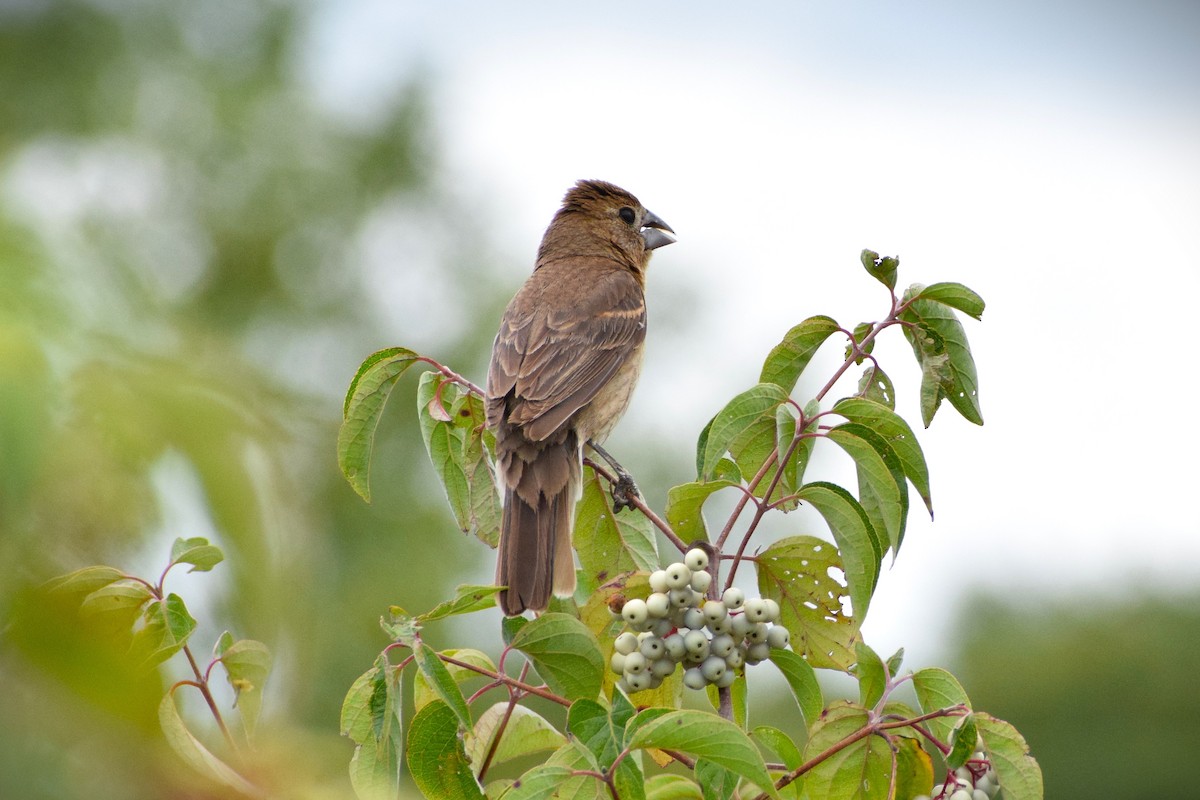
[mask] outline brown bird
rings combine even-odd
[[[588,443],[615,466],[625,490],[636,491],[627,475],[599,447],[626,410],[640,372],[646,328],[644,286],[646,269],[652,250],[675,241],[672,229],[625,190],[602,181],[579,181],[565,196],[542,239],[533,273],[505,309],[494,345],[487,383],[487,422],[496,433],[496,457],[504,498],[496,582],[508,588],[499,594],[500,606],[507,616],[546,609],[551,595],[571,596],[576,582],[571,536],[575,504],[580,492],[583,446]]]

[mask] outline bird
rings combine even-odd
[[[602,448],[602,443],[625,412],[640,373],[646,332],[645,273],[653,250],[676,241],[673,229],[629,192],[603,180],[580,180],[566,192],[539,245],[534,270],[506,307],[493,346],[486,386],[486,422],[495,435],[495,464],[503,500],[496,574],[499,606],[507,617],[546,610],[552,595],[571,597],[577,585],[571,539],[575,504],[581,492],[583,447],[590,446],[611,464],[621,479],[613,489],[618,511],[635,487],[628,475]]]

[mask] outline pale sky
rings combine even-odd
[[[648,368],[626,420],[609,441],[617,454],[654,429],[680,442],[678,483],[687,482],[696,433],[730,396],[754,384],[763,356],[790,326],[813,314],[829,314],[848,327],[886,312],[884,291],[857,265],[862,247],[901,256],[901,283],[955,280],[976,289],[989,304],[982,323],[964,320],[979,369],[984,428],[972,427],[946,406],[921,438],[930,467],[937,521],[931,526],[914,507],[901,559],[885,571],[864,633],[880,653],[904,644],[918,661],[936,658],[936,640],[963,589],[1008,586],[1014,594],[1091,590],[1118,597],[1148,590],[1195,587],[1200,576],[1200,525],[1186,500],[1195,494],[1200,440],[1191,409],[1198,386],[1192,348],[1200,275],[1194,248],[1200,222],[1200,7],[1193,3],[961,3],[748,4],[733,12],[727,3],[605,4],[600,12],[552,3],[401,3],[354,0],[327,5],[315,20],[305,67],[324,101],[348,115],[370,114],[374,102],[418,71],[433,77],[443,153],[455,191],[490,204],[477,220],[514,268],[513,292],[531,267],[538,240],[564,192],[578,178],[602,178],[625,186],[677,230],[680,242],[656,253],[649,280]],[[899,388],[901,411],[918,426],[916,365],[898,332],[877,354]],[[397,344],[432,347],[437,339],[396,320]],[[781,519],[773,530],[789,534],[819,530],[820,523],[798,514]],[[424,262],[395,253],[371,269],[395,276]],[[831,454],[822,477],[852,484],[854,474]],[[824,382],[838,357],[839,343],[812,367]]]

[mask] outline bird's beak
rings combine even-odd
[[[642,228],[641,232],[645,242],[646,250],[652,250],[667,245],[676,241],[673,229],[664,221],[652,212],[647,210],[642,222]]]

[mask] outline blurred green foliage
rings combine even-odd
[[[1200,673],[1200,594],[1148,596],[1129,603],[1094,597],[1018,603],[996,595],[978,596],[964,607],[953,643],[958,651],[952,663],[976,707],[988,708],[1015,725],[1023,734],[1043,769],[1047,797],[1062,800],[1102,797],[1116,800],[1149,797],[1192,797],[1195,793],[1192,769],[1198,741],[1195,722],[1200,713],[1197,677]]]
[[[28,2],[0,9],[0,617],[1,623],[0,796],[30,798],[205,797],[206,786],[166,749],[154,713],[164,688],[179,672],[141,674],[78,620],[77,611],[34,593],[46,578],[89,564],[108,564],[156,578],[174,536],[210,535],[225,548],[229,560],[181,590],[201,625],[193,642],[201,656],[223,628],[268,643],[276,654],[253,774],[285,797],[347,797],[350,744],[337,735],[338,710],[347,687],[380,650],[379,614],[391,603],[423,609],[487,557],[485,549],[458,534],[431,479],[412,411],[392,408],[379,436],[374,505],[364,505],[340,476],[333,456],[342,393],[361,357],[388,343],[419,341],[425,329],[439,327],[437,356],[479,375],[505,292],[485,290],[493,270],[458,198],[439,185],[436,139],[423,84],[405,83],[361,118],[346,120],[317,105],[302,78],[307,6],[257,0],[204,2]],[[435,306],[420,302],[430,281],[457,312],[454,326],[438,325]],[[195,726],[212,731],[212,722],[196,707]],[[182,518],[208,530],[172,528]]]

